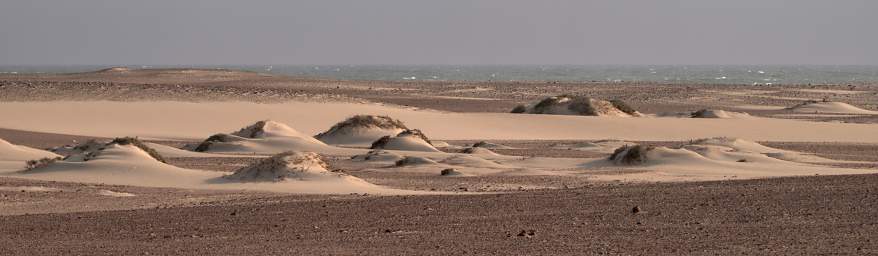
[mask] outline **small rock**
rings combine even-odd
[[[533,229],[529,230],[522,230],[516,235],[520,237],[525,237],[529,238],[535,236],[535,230],[531,230]]]
[[[640,207],[638,206],[636,206],[632,208],[631,212],[634,214],[640,213],[641,211]]]

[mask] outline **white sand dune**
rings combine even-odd
[[[356,115],[334,125],[328,130],[316,135],[315,138],[327,144],[360,147],[367,147],[377,140],[385,136],[394,136],[408,129],[401,121],[386,116],[366,115]]]
[[[574,115],[597,116],[629,117],[636,116],[641,116],[643,115],[631,109],[625,105],[625,107],[617,106],[616,103],[623,104],[619,101],[607,101],[581,96],[567,95],[551,96],[544,99],[530,104],[526,106],[520,106],[513,110],[513,113],[546,114],[553,115]]]
[[[878,111],[873,111],[864,109],[842,102],[820,102],[810,101],[805,103],[787,108],[788,110],[799,113],[810,113],[821,114],[825,113],[832,114],[850,114],[855,115],[859,114],[872,115],[878,115]]]
[[[132,145],[124,145],[112,144],[107,146],[94,157],[87,161],[59,161],[48,166],[29,171],[9,173],[4,174],[12,177],[43,180],[88,183],[152,187],[203,189],[250,190],[289,193],[316,194],[336,194],[359,193],[390,194],[422,194],[427,192],[390,189],[361,182],[329,182],[310,180],[285,180],[281,182],[257,182],[245,179],[229,179],[224,176],[235,175],[227,172],[204,171],[181,168],[159,162],[143,150]],[[345,181],[350,181],[357,178],[349,177]]]
[[[312,137],[301,133],[285,124],[268,120],[257,122],[238,131],[230,134],[219,134],[212,136],[196,147],[196,151],[212,153],[251,154],[273,154],[292,150],[299,151],[315,151],[319,152],[332,151],[331,147]]]
[[[138,136],[142,138],[181,139],[201,139],[225,130],[231,130],[243,123],[252,122],[255,118],[270,119],[280,122],[295,123],[298,130],[305,134],[315,134],[349,116],[359,114],[386,115],[401,119],[440,140],[501,140],[510,138],[528,140],[597,140],[611,138],[622,140],[655,141],[684,140],[699,138],[725,136],[757,141],[802,141],[813,142],[824,141],[878,143],[878,124],[827,123],[765,118],[728,119],[654,118],[623,118],[495,113],[447,113],[432,111],[419,111],[368,104],[346,103],[312,103],[294,102],[275,104],[263,104],[236,102],[189,103],[180,102],[1,102],[0,107],[0,127],[45,132],[98,136]],[[223,112],[223,118],[214,118],[216,112]],[[72,115],[68,113],[90,113],[87,115]],[[68,110],[63,112],[55,111],[61,108]]]
[[[433,146],[419,130],[406,130],[394,136],[387,136],[383,137],[374,143],[372,145],[372,149],[381,149],[389,150],[410,151],[437,152],[441,152]]]
[[[764,178],[773,177],[812,175],[831,175],[876,173],[878,170],[841,168],[815,165],[791,161],[774,157],[762,152],[778,151],[755,143],[740,140],[719,138],[701,141],[676,149],[664,147],[655,147],[640,152],[639,164],[626,164],[620,160],[623,156],[612,161],[604,159],[595,160],[583,165],[584,168],[597,169],[610,166],[617,168],[644,171],[631,173],[608,175],[594,175],[599,180],[658,181],[687,181]],[[787,151],[792,160],[814,160],[810,158],[798,158],[799,153]],[[623,150],[622,156],[628,152]]]
[[[44,158],[53,158],[60,157],[60,155],[51,152],[18,145],[12,144],[0,138],[0,173],[3,173],[20,170],[26,167],[25,162],[29,160],[34,160]]]

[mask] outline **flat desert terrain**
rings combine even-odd
[[[291,77],[222,69],[114,69],[71,74],[0,74],[0,255],[228,254],[437,255],[729,254],[878,254],[878,84],[810,85],[726,85],[584,82],[349,81]]]

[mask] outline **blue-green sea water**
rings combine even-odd
[[[126,66],[132,68],[177,68],[188,67],[237,69],[292,76],[350,80],[374,80],[397,81],[407,80],[424,81],[595,81],[618,82],[652,82],[681,84],[692,83],[728,84],[854,84],[878,82],[878,66],[780,65],[588,65],[417,65],[410,66],[398,65],[211,65],[191,66],[165,65],[155,66],[133,65],[78,65],[74,66],[0,66],[0,73],[62,73],[92,71],[112,66]]]

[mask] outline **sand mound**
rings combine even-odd
[[[716,137],[696,140],[677,148],[658,147],[639,145],[626,145],[619,148],[610,156],[610,160],[617,165],[639,165],[669,163],[692,164],[708,160],[729,163],[756,163],[782,165],[797,163],[830,163],[836,161],[802,153],[772,148],[753,142],[734,138]]]
[[[237,181],[256,182],[294,180],[316,180],[330,178],[337,178],[345,175],[328,171],[329,166],[323,161],[320,155],[310,152],[296,152],[290,151],[281,153],[265,159],[253,165],[236,170],[233,174],[224,176],[224,178]]]
[[[382,150],[372,150],[366,154],[356,155],[351,157],[352,160],[357,161],[369,161],[390,162],[395,162],[400,160],[404,158],[403,156],[390,152]]]
[[[413,130],[406,130],[393,137],[389,136],[385,136],[372,143],[370,149],[380,149],[395,150],[412,151],[435,152],[440,152],[440,150],[436,149],[429,140],[420,130],[415,129]]]
[[[878,111],[873,111],[864,109],[845,103],[841,102],[819,101],[807,101],[800,104],[787,108],[786,110],[801,113],[816,113],[820,114],[824,113],[835,114],[855,114],[878,115]]]
[[[395,162],[395,166],[400,167],[419,165],[428,165],[437,164],[437,162],[431,159],[425,157],[411,156],[407,156]]]
[[[386,116],[364,115],[356,115],[334,125],[330,129],[315,136],[315,138],[327,144],[346,145],[368,145],[373,142],[382,137],[396,135],[408,129],[401,121]]]
[[[62,156],[51,152],[13,144],[10,143],[0,138],[0,173],[11,172],[20,170],[31,165],[31,164],[25,162],[43,159],[55,159]]]
[[[208,172],[184,169],[169,165],[161,162],[133,143],[118,142],[109,144],[102,149],[90,152],[84,152],[76,157],[70,156],[67,160],[59,161],[35,169],[19,172],[20,177],[47,180],[122,185],[160,187],[193,187],[216,174]]]
[[[741,139],[724,137],[715,137],[696,140],[684,147],[694,151],[696,146],[712,146],[719,147],[718,150],[725,152],[727,156],[731,152],[749,154],[751,155],[738,155],[738,160],[742,159],[750,161],[756,161],[752,155],[753,154],[763,155],[770,158],[788,161],[806,163],[830,163],[839,161],[824,158],[816,156],[798,152],[774,148],[765,146],[758,143]],[[705,154],[701,154],[709,158],[714,159],[719,157],[709,157]]]
[[[609,101],[594,99],[589,97],[569,95],[560,95],[558,96],[549,97],[528,106],[517,106],[511,113],[547,114],[562,115],[608,116],[626,117],[639,116],[643,116],[641,114],[620,100],[613,100]]]
[[[743,118],[752,117],[748,113],[728,111],[723,110],[707,109],[702,109],[691,113],[690,117],[693,118]]]
[[[0,138],[0,161],[23,161],[40,158],[51,158],[60,157],[56,154],[51,152],[32,148],[24,146],[16,145],[10,143]]]
[[[476,147],[480,148],[495,149],[513,149],[513,147],[511,147],[499,144],[487,142],[485,141],[481,141],[476,143],[475,143],[470,147],[476,148]]]
[[[148,155],[153,160],[163,163],[167,163],[163,156],[143,142],[136,138],[130,137],[125,137],[123,138],[117,138],[107,143],[101,143],[100,141],[90,140],[75,146],[69,149],[62,150],[69,154],[62,160],[70,162],[85,162],[99,157],[109,146],[118,145],[126,146],[127,145],[134,146]]]
[[[461,151],[461,153],[477,155],[494,155],[492,156],[500,155],[488,149],[480,147],[469,147],[471,148],[466,148]]]
[[[258,122],[230,134],[216,134],[211,136],[194,148],[194,151],[201,152],[246,153],[272,153],[283,152],[291,150],[306,151],[320,151],[329,147],[322,142],[312,137],[305,135],[282,123],[267,120]]]

